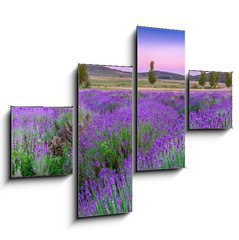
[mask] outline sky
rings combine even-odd
[[[138,72],[149,72],[150,61],[154,61],[154,69],[156,70],[177,73],[185,75],[185,32],[183,31],[163,29],[156,28],[142,27],[139,26],[137,29],[137,42],[138,68]]]
[[[112,69],[114,69],[127,72],[132,72],[132,67],[128,67],[127,65],[127,67],[121,66],[106,66]]]
[[[189,74],[192,76],[199,75],[201,75],[201,71],[197,70],[190,70]]]
[[[199,75],[201,75],[201,72],[202,70],[194,70],[190,70],[189,74],[192,76]],[[215,72],[225,73],[227,72],[216,71]],[[210,73],[210,71],[207,71],[203,70],[204,71],[207,73]]]

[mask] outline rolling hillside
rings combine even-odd
[[[132,77],[132,73],[130,72],[110,68],[106,66],[96,65],[87,65],[88,69],[88,72],[90,76],[108,77],[115,76],[113,77],[126,78],[130,78]],[[184,75],[179,74],[175,73],[168,72],[162,71],[156,71],[158,70],[155,71],[156,77],[157,79],[166,80],[183,80],[185,79]],[[146,79],[148,76],[148,72],[140,72],[142,73],[138,73],[138,79]]]

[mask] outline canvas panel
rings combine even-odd
[[[78,218],[87,217],[117,214],[130,212],[132,209],[132,67],[107,66],[79,64],[78,69],[78,79],[79,91],[78,100],[78,188]]]
[[[183,31],[143,27],[139,26],[137,29],[137,171],[142,171],[168,169],[176,169],[185,167],[185,142],[184,138],[185,132],[185,32]]]
[[[57,176],[72,174],[72,113],[73,107],[11,107],[11,178],[34,177]]]
[[[227,129],[232,128],[232,72],[208,71],[204,71],[190,70],[189,73],[189,129],[193,130],[222,129]]]

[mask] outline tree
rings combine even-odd
[[[232,85],[232,72],[227,72],[226,74],[226,78],[225,83],[228,88],[230,88]]]
[[[201,85],[203,89],[204,89],[204,88],[206,84],[206,72],[205,71],[201,71],[201,76],[199,80],[199,85]]]
[[[150,70],[148,74],[148,79],[151,85],[152,84],[153,85],[156,81],[156,77],[154,69],[154,61],[151,61],[150,64]]]
[[[220,72],[216,72],[215,86],[215,87],[219,87],[218,86],[220,79]]]
[[[209,80],[210,86],[211,88],[215,88],[216,86],[216,81],[215,72],[210,72],[210,76]]]
[[[87,65],[85,64],[79,64],[78,71],[78,76],[79,86],[81,86],[85,88],[89,88],[90,87],[90,83],[88,73]]]

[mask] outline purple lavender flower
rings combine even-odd
[[[124,213],[131,211],[132,207],[132,137],[131,129],[132,127],[132,97],[130,91],[102,91],[92,90],[79,91],[79,146],[78,173],[79,177],[78,213],[78,217]]]
[[[232,127],[232,98],[231,91],[201,91],[199,92],[190,92],[189,113],[189,129],[228,129]]]
[[[19,107],[12,107],[11,111],[12,117],[11,125],[12,133],[12,160],[11,177],[24,177],[43,176],[64,175],[72,172],[72,161],[71,156],[72,146],[72,142],[68,142],[65,144],[65,148],[59,156],[48,148],[52,145],[53,138],[59,134],[59,129],[62,128],[65,123],[72,119],[72,108],[67,108]]]
[[[185,129],[184,102],[184,92],[180,92],[140,91],[140,97],[138,100],[137,119],[138,123],[137,130],[137,170],[140,171],[146,170],[167,169],[181,168],[184,167],[184,135]]]

